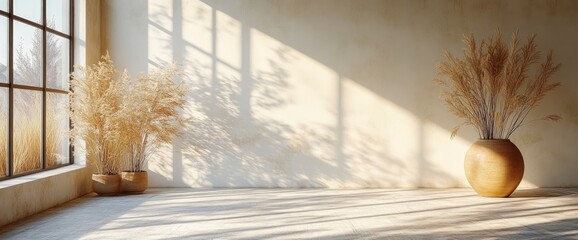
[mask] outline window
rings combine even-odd
[[[68,81],[72,66],[72,38],[73,0],[0,0],[0,180],[67,165],[74,162],[67,132],[70,126],[67,112],[68,106]]]

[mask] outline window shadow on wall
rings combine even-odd
[[[231,14],[231,20],[222,15],[229,15],[226,7],[233,4],[209,2],[206,8],[198,9],[194,19],[183,19],[183,11],[190,11],[190,5],[177,0],[173,2],[171,9],[162,9],[149,15],[149,24],[170,36],[169,40],[155,47],[172,49],[172,58],[183,64],[191,91],[188,97],[189,105],[183,114],[193,118],[182,137],[176,138],[170,150],[166,149],[157,156],[158,162],[152,165],[153,178],[159,179],[159,186],[228,186],[281,187],[363,187],[422,186],[422,169],[428,178],[452,186],[459,186],[458,181],[436,166],[430,166],[424,156],[421,141],[415,143],[414,160],[392,155],[387,152],[394,147],[373,138],[372,133],[365,130],[354,133],[359,136],[354,142],[346,137],[350,130],[345,126],[344,83],[347,79],[345,65],[351,63],[345,54],[341,60],[332,59],[327,52],[333,50],[323,48],[323,43],[326,39],[323,24],[312,24],[313,30],[307,24],[296,19],[282,19],[287,16],[271,16],[257,6],[244,6],[243,9],[251,9],[255,14],[239,15]],[[271,109],[283,109],[291,104],[291,99],[284,96],[284,91],[295,87],[289,79],[287,67],[298,60],[294,48],[330,67],[337,73],[331,81],[336,100],[329,111],[334,119],[328,122],[305,122],[293,124],[258,115],[272,113]],[[256,22],[269,22],[281,27],[305,29],[290,34],[299,35],[287,41],[281,36],[274,38],[284,44],[271,49],[277,55],[267,59],[266,67],[250,65],[254,60],[253,53],[264,46],[254,46],[253,35]],[[359,80],[363,87],[375,92],[384,98],[412,103],[403,92],[403,82],[381,83],[381,75],[374,75],[366,82]],[[190,32],[185,26],[188,20],[202,22],[210,19],[207,29],[211,43],[209,48],[198,45],[184,39]],[[221,41],[223,35],[233,35],[239,38],[237,50],[240,60],[238,66],[227,60],[227,47]],[[167,61],[149,56],[149,62],[154,66],[162,66]],[[360,177],[351,171],[380,173]],[[165,28],[158,22],[171,21],[172,29]],[[329,19],[338,18],[339,13],[325,15]],[[417,112],[419,106],[401,106]],[[309,114],[296,110],[295,114]],[[425,134],[423,130],[418,129],[419,135]],[[292,39],[302,39],[292,43]]]
[[[435,148],[441,145],[435,131],[447,133],[448,146],[457,146],[449,141],[449,131],[457,121],[445,108],[438,96],[439,90],[431,80],[436,77],[435,64],[441,57],[443,50],[459,51],[461,33],[473,31],[468,23],[449,27],[460,19],[454,12],[445,18],[435,16],[452,7],[420,6],[413,4],[395,4],[396,10],[381,2],[282,2],[246,2],[204,1],[200,5],[187,1],[173,1],[172,7],[149,15],[149,26],[170,19],[171,27],[164,30],[171,38],[158,48],[172,49],[172,58],[181,61],[190,78],[189,105],[184,114],[194,118],[182,137],[176,139],[171,152],[163,151],[157,159],[172,159],[171,163],[159,163],[154,166],[165,184],[176,181],[178,186],[298,186],[372,187],[405,186],[463,186],[463,176],[448,168],[446,164],[461,164],[463,154],[454,154],[460,159],[440,163]],[[335,74],[329,78],[318,79],[314,82],[331,82],[334,96],[326,106],[332,121],[283,121],[275,114],[286,114],[295,101],[285,93],[296,88],[294,66],[304,58],[309,59],[317,69],[327,68]],[[412,131],[380,138],[368,127],[358,127],[353,124],[356,109],[350,103],[354,86],[398,108],[408,116],[409,122],[403,122],[394,114],[383,123]],[[525,178],[539,183],[553,174],[553,171],[534,171]],[[474,132],[465,130],[457,138],[466,145],[476,140]],[[435,12],[423,18],[402,15],[411,9]],[[400,156],[398,139],[411,138],[409,150]],[[256,46],[256,38],[268,37],[279,44],[272,46]],[[160,65],[164,60],[149,55],[149,62]],[[356,107],[370,109],[380,106],[362,103]],[[259,51],[264,50],[275,52],[264,59]],[[203,26],[204,30],[190,30],[193,25]],[[292,111],[296,115],[308,115],[306,111]],[[531,154],[527,159],[536,160]]]

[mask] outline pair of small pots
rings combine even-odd
[[[141,172],[122,172],[119,174],[113,175],[109,175],[93,174],[92,177],[93,189],[97,194],[102,195],[115,195],[120,193],[127,194],[138,194],[142,193],[147,189],[148,185],[148,174],[145,170]]]

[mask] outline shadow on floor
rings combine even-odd
[[[534,189],[517,191],[513,198],[485,198],[474,195],[470,189],[292,189],[288,188],[252,189],[211,189],[167,188],[163,189],[150,189],[145,194],[113,197],[100,197],[89,195],[21,221],[4,227],[0,231],[0,239],[132,239],[136,238],[153,239],[269,239],[273,238],[292,239],[398,239],[475,238],[536,239],[578,238],[578,189]]]
[[[557,197],[571,195],[577,193],[567,190],[563,189],[543,188],[537,188],[535,189],[527,189],[517,190],[509,197],[512,198],[526,198],[547,197]]]

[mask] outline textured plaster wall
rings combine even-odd
[[[77,61],[76,64],[84,65],[89,64],[93,64],[99,61],[101,50],[100,46],[101,44],[101,9],[101,0],[84,0],[86,3],[86,12],[87,10],[86,18],[83,20],[86,22],[81,22],[80,26],[77,26],[77,31],[80,31],[80,35],[85,36],[86,41],[81,45],[81,49],[78,49],[74,52],[81,55],[76,57]]]
[[[178,61],[189,76],[190,93],[185,114],[195,120],[184,130],[184,134],[153,157],[149,164],[151,186],[234,187],[456,187],[467,186],[463,172],[463,155],[477,136],[471,129],[465,129],[453,140],[449,139],[451,129],[457,122],[438,98],[440,90],[432,81],[436,76],[435,67],[445,49],[458,53],[462,47],[462,33],[473,33],[480,37],[489,37],[498,25],[506,35],[519,28],[522,37],[537,32],[540,50],[553,49],[555,60],[564,65],[555,78],[564,86],[547,97],[543,103],[528,119],[559,112],[564,118],[560,123],[537,122],[520,129],[512,138],[522,151],[526,162],[525,187],[578,186],[578,149],[574,146],[578,141],[578,83],[576,73],[578,66],[578,1],[332,1],[328,0],[260,1],[226,1],[152,0],[111,1],[103,1],[102,51],[108,49],[119,67],[126,67],[133,74],[145,72],[172,60]]]

